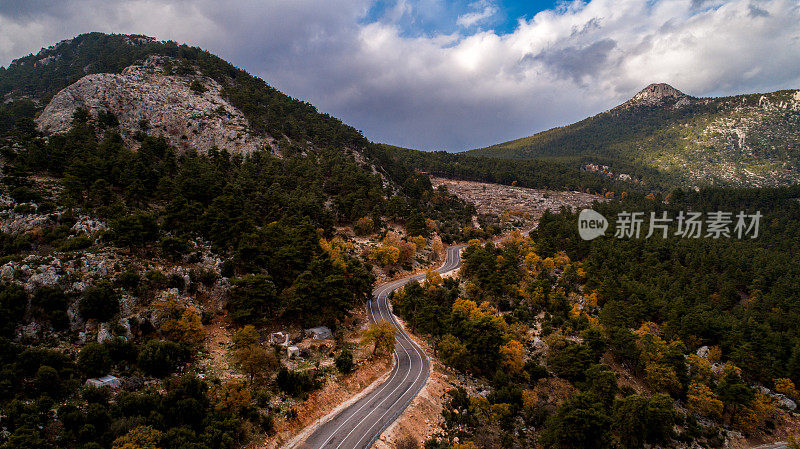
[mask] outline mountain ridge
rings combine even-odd
[[[221,84],[221,95],[247,117],[253,134],[267,134],[279,140],[284,136],[303,145],[307,141],[321,145],[320,134],[327,134],[327,144],[338,146],[366,146],[369,142],[358,130],[325,113],[321,113],[310,103],[285,95],[262,80],[202,49],[170,41],[159,41],[154,38],[142,35],[107,34],[94,32],[83,34],[43,49],[36,53],[15,60],[5,68],[0,68],[0,92],[5,102],[17,99],[29,99],[41,106],[45,105],[61,90],[92,74],[119,74],[132,65],[144,63],[149,56],[158,56],[175,60],[167,69],[182,77],[196,72]]]
[[[598,157],[638,164],[650,169],[655,169],[674,179],[676,184],[687,186],[715,185],[722,186],[769,186],[791,184],[800,180],[800,90],[784,90],[761,94],[748,94],[729,97],[699,98],[686,95],[669,85],[661,83],[649,85],[619,106],[577,122],[537,133],[533,135],[462,153],[468,156],[480,156],[508,159],[529,159],[552,157]]]

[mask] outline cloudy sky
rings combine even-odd
[[[691,95],[706,96],[800,88],[800,0],[592,0],[588,2],[483,0],[239,0],[232,2],[204,0],[0,0],[0,65],[77,34],[94,31],[144,34],[200,46],[261,77],[285,93],[308,101],[363,131],[372,140],[421,149],[456,151],[489,145],[582,119],[623,102],[651,82],[666,82]]]

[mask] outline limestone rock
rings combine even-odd
[[[644,104],[651,105],[661,103],[666,98],[673,98],[682,99],[686,97],[686,95],[668,84],[662,83],[653,83],[646,87],[634,96],[628,103],[635,104]]]
[[[110,330],[108,325],[106,323],[102,323],[98,331],[97,336],[97,343],[103,343],[107,341],[112,340],[114,337]]]
[[[781,407],[786,409],[792,411],[796,410],[797,404],[791,399],[782,394],[775,394],[775,397]]]
[[[164,57],[151,56],[141,64],[129,66],[119,74],[104,73],[88,75],[57,93],[36,120],[39,129],[47,133],[59,133],[67,131],[71,126],[73,114],[77,108],[87,109],[94,118],[102,111],[113,113],[119,121],[121,134],[129,146],[136,146],[135,133],[142,132],[156,136],[163,135],[171,145],[184,150],[191,148],[204,152],[214,146],[235,153],[249,153],[258,149],[270,147],[270,139],[251,134],[248,121],[242,113],[221,95],[222,86],[212,79],[196,74],[181,76],[168,74],[163,70]],[[206,89],[201,92],[189,88],[195,80]]]
[[[75,224],[70,228],[77,234],[93,234],[97,232],[102,231],[107,229],[107,225],[103,222],[84,215],[79,217]]]
[[[4,281],[9,282],[13,280],[17,268],[17,264],[14,262],[9,262],[0,267],[0,278]]]
[[[45,286],[51,287],[56,285],[60,282],[61,278],[58,272],[58,268],[56,266],[48,264],[49,265],[42,265],[37,268],[35,273],[31,275],[25,285],[25,289],[30,292],[34,291],[40,287]]]
[[[137,303],[136,298],[126,293],[123,293],[120,298],[120,312],[123,317],[127,317],[134,314]]]
[[[23,214],[17,213],[12,211],[0,211],[0,231],[7,234],[21,234],[39,228],[50,226],[52,222],[50,215],[28,214]]]

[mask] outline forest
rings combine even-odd
[[[800,239],[795,223],[800,215],[798,187],[772,189],[742,189],[676,190],[668,195],[630,195],[620,201],[596,203],[594,209],[610,218],[623,211],[666,211],[673,216],[680,210],[709,211],[759,211],[764,215],[758,239],[688,239],[675,236],[672,226],[669,238],[616,239],[612,234],[584,242],[577,234],[577,214],[566,210],[546,213],[530,239],[517,236],[501,244],[472,240],[464,253],[461,280],[429,278],[394,294],[395,311],[405,318],[411,328],[433,341],[438,358],[455,370],[472,374],[490,387],[485,397],[461,389],[451,391],[444,413],[445,424],[441,433],[427,442],[425,448],[464,447],[495,448],[543,446],[557,448],[594,447],[640,448],[647,444],[671,444],[696,441],[717,448],[725,441],[719,429],[731,429],[747,435],[767,435],[786,418],[779,397],[799,398],[796,386],[800,380],[800,308],[796,300],[800,292],[798,267],[794,260]]]
[[[675,180],[668,175],[653,169],[623,160],[594,156],[572,156],[540,157],[532,159],[497,158],[468,153],[448,153],[443,151],[427,152],[387,146],[383,146],[390,149],[400,163],[410,165],[433,175],[448,178],[501,184],[540,189],[579,191],[597,194],[609,192],[636,191],[643,192],[658,191],[667,192],[676,185]],[[598,165],[608,167],[606,173],[586,171],[587,165]],[[620,173],[628,175],[630,179],[623,180],[619,178]]]
[[[246,113],[259,131],[279,136],[282,158],[267,150],[241,155],[214,148],[207,153],[179,152],[159,136],[138,132],[135,151],[122,141],[116,116],[104,110],[95,116],[78,108],[69,133],[44,137],[32,121],[42,104],[23,97],[0,105],[0,149],[4,213],[21,222],[45,222],[30,232],[0,232],[1,264],[33,270],[50,256],[79,266],[95,254],[114,254],[118,262],[77,290],[78,279],[63,279],[59,285],[27,289],[5,276],[0,286],[0,312],[7,318],[0,327],[0,426],[0,448],[53,448],[227,448],[240,447],[256,434],[273,432],[275,419],[296,419],[299,410],[271,407],[274,396],[303,399],[332,373],[354,370],[350,348],[337,350],[335,367],[299,371],[279,366],[276,350],[263,344],[257,329],[276,324],[304,328],[325,324],[335,330],[370,296],[374,280],[371,261],[348,249],[336,235],[337,227],[348,226],[366,234],[379,233],[389,222],[400,223],[422,243],[433,226],[444,241],[461,240],[461,227],[474,215],[474,208],[444,191],[432,189],[429,179],[400,164],[383,165],[386,153],[349,126],[279,92],[206,52],[172,43],[124,44],[128,37],[90,34],[54,50],[59,62],[35,68],[23,59],[0,71],[2,93],[44,99],[84,74],[81,65],[97,71],[116,71],[151,53],[170,55],[225,82],[225,95]],[[157,300],[160,291],[190,297],[220,285],[230,294],[225,306],[234,333],[230,364],[245,380],[222,381],[193,374],[193,367],[205,352],[203,345],[212,316],[171,296]],[[202,265],[205,246],[221,259],[219,270],[193,268],[186,277],[161,271],[179,264]],[[124,319],[123,310],[130,297],[151,300],[152,315]],[[119,391],[87,386],[85,380],[111,373],[125,380]],[[94,342],[72,329],[76,319],[108,334]],[[108,225],[90,236],[74,231],[89,216]],[[44,338],[27,337],[22,329],[37,330]],[[128,267],[129,260],[145,266],[164,267],[145,269]]]

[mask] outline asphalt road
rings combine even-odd
[[[430,360],[424,352],[402,329],[390,309],[388,299],[389,293],[410,281],[424,279],[426,273],[422,273],[379,286],[373,292],[373,298],[367,305],[367,311],[373,323],[384,320],[391,322],[397,329],[394,358],[395,364],[388,380],[320,426],[296,447],[301,448],[361,449],[370,447],[378,437],[405,409],[426,383],[430,373]],[[448,247],[445,263],[436,271],[444,273],[459,267],[461,263],[460,252],[463,246]]]

